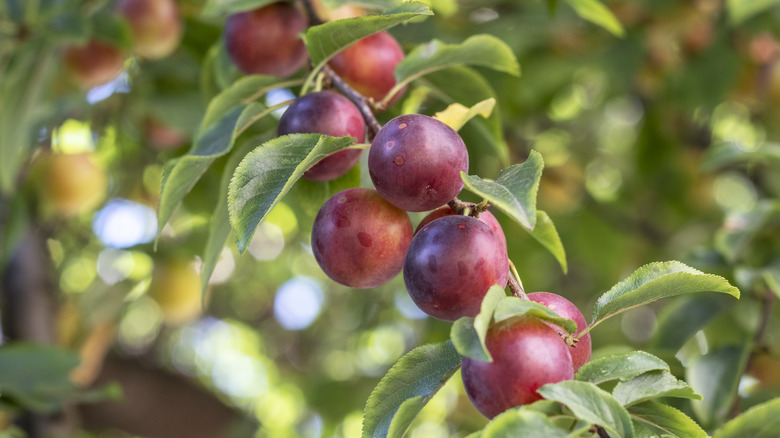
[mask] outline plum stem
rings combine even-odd
[[[478,218],[480,213],[485,211],[488,209],[489,205],[487,200],[484,200],[478,204],[467,202],[462,201],[455,197],[447,204],[456,214],[461,215],[472,216]]]
[[[599,437],[602,438],[610,438],[610,436],[604,428],[600,426],[597,426],[597,432]]]
[[[332,85],[336,88],[346,97],[356,105],[364,119],[367,129],[368,141],[371,142],[382,127],[372,111],[369,103],[369,99],[355,90],[350,86],[336,73],[326,64],[321,70]]]
[[[528,296],[525,292],[521,281],[518,273],[514,264],[510,258],[509,263],[509,269],[508,284],[509,288],[513,295],[523,300],[530,300]]]

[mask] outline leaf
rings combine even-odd
[[[82,13],[67,12],[54,16],[44,28],[48,36],[56,39],[64,43],[71,43],[77,45],[85,45],[92,32],[92,24]]]
[[[203,7],[202,14],[205,17],[212,17],[237,13],[260,8],[275,2],[279,0],[207,0]]]
[[[313,68],[312,75],[319,71],[329,59],[342,50],[352,45],[363,38],[405,22],[416,17],[433,14],[429,6],[423,3],[412,1],[402,3],[381,14],[350,18],[328,22],[317,26],[310,27],[303,36]]]
[[[493,285],[489,289],[481,302],[480,313],[473,318],[469,317],[463,317],[458,319],[451,328],[450,337],[457,351],[463,356],[478,360],[485,362],[492,362],[492,358],[485,344],[485,337],[493,318],[493,314],[496,307],[501,300],[507,297],[504,289],[497,285]]]
[[[629,413],[633,419],[644,424],[652,427],[656,432],[655,437],[659,433],[663,433],[676,438],[708,438],[707,433],[692,419],[680,411],[674,408],[655,401],[650,401],[632,406],[628,409]]]
[[[490,98],[477,103],[469,108],[457,103],[450,104],[446,109],[436,113],[434,118],[452,127],[455,131],[459,131],[468,121],[478,115],[486,118],[490,117],[496,102],[495,98]]]
[[[323,158],[351,146],[355,140],[349,137],[334,138],[318,134],[293,134],[273,139],[260,146],[246,156],[239,165],[230,183],[228,195],[228,206],[231,225],[236,235],[239,252],[243,253],[250,241],[258,225],[266,215],[290,189],[303,173]]]
[[[780,398],[776,398],[767,402],[755,406],[725,424],[713,433],[713,438],[775,438],[780,436]]]
[[[458,66],[428,74],[425,78],[418,79],[417,83],[431,91],[435,96],[447,104],[460,103],[467,106],[476,104],[484,100],[496,97],[496,93],[491,86],[480,73],[468,67]],[[504,139],[501,121],[500,109],[496,107],[488,119],[474,119],[463,129],[467,131],[472,127],[488,146],[494,150],[503,166],[507,166],[511,164],[508,147]],[[450,86],[458,83],[457,87]]]
[[[696,394],[690,386],[684,381],[679,380],[675,377],[670,372],[662,370],[648,372],[626,381],[620,382],[616,385],[612,392],[613,396],[625,406],[640,403],[653,398],[662,397],[672,397],[694,399],[701,400],[701,395]]]
[[[579,381],[564,381],[557,383],[544,385],[538,391],[544,398],[565,404],[577,417],[592,424],[598,425],[609,431],[614,438],[633,438],[633,427],[628,413],[624,407],[610,394],[591,383]]]
[[[233,152],[225,165],[220,184],[217,205],[209,222],[208,235],[202,259],[201,281],[202,293],[205,294],[209,281],[224,247],[231,229],[228,213],[228,206],[227,202],[229,183],[234,172],[240,162],[258,143],[262,143],[263,139],[254,138],[244,141],[240,148]]]
[[[533,410],[521,407],[517,409],[511,409],[495,417],[482,431],[481,438],[513,438],[517,437],[530,438],[566,438],[570,433],[566,430],[554,425],[548,417],[541,413]]]
[[[741,23],[751,17],[764,11],[765,10],[778,4],[778,0],[727,0],[726,4],[732,25],[736,25]]]
[[[747,149],[741,144],[737,142],[725,142],[714,145],[707,149],[702,161],[701,167],[703,171],[710,172],[717,170],[729,165],[746,162],[749,163],[760,163],[770,161],[780,163],[780,144],[765,142],[760,144],[754,149]]]
[[[578,371],[575,376],[576,381],[577,380],[598,384],[616,379],[625,380],[631,379],[637,376],[650,371],[657,370],[669,371],[669,366],[661,359],[651,354],[641,351],[633,351],[627,353],[616,355],[612,355],[596,359],[584,364]]]
[[[748,341],[743,346],[727,346],[703,355],[686,368],[686,379],[694,390],[702,395],[703,399],[692,403],[693,409],[703,427],[711,426],[728,417],[734,398],[737,394],[738,385],[746,364],[750,349]]]
[[[740,292],[725,279],[719,276],[704,273],[677,261],[651,263],[639,268],[627,278],[619,283],[599,298],[595,306],[592,326],[608,318],[626,310],[664,298],[698,292],[714,292],[725,293],[739,298]]]
[[[416,79],[436,71],[455,66],[470,65],[486,67],[516,76],[520,76],[520,67],[514,54],[509,46],[501,40],[491,35],[483,34],[470,37],[461,44],[446,44],[437,40],[418,46],[396,65],[395,72],[396,84],[387,96],[394,96],[396,92],[412,81]]]
[[[537,220],[534,229],[529,231],[532,237],[536,240],[552,254],[556,259],[565,274],[567,271],[567,263],[565,251],[562,242],[552,221],[545,211],[537,210],[536,215]]]
[[[37,411],[50,413],[56,411],[64,400],[71,394],[75,393],[78,389],[74,383],[69,380],[69,373],[80,363],[77,354],[48,345],[21,343],[12,343],[0,347],[0,386],[3,392],[3,396],[8,396],[15,400],[24,407]]]
[[[524,163],[511,166],[502,170],[495,181],[484,180],[478,176],[461,172],[461,176],[465,183],[465,188],[489,201],[489,203],[503,212],[527,229],[532,230],[536,222],[536,197],[544,164],[541,154],[532,150],[530,155]]]
[[[500,322],[512,318],[520,316],[525,316],[537,318],[554,324],[570,333],[575,333],[577,329],[575,322],[569,319],[560,316],[547,306],[533,301],[525,300],[513,296],[509,296],[503,298],[496,307],[494,314],[494,318],[495,322]]]
[[[710,321],[725,310],[731,307],[731,299],[720,295],[701,295],[699,296],[690,296],[675,300],[664,307],[659,314],[657,321],[657,326],[650,343],[651,347],[677,351],[697,332],[701,329]]]
[[[727,216],[721,229],[716,232],[715,239],[715,247],[728,261],[733,262],[745,251],[756,236],[769,224],[780,219],[780,200],[760,200],[751,210],[733,212]]]
[[[624,36],[625,32],[622,25],[608,8],[604,4],[597,0],[567,0],[567,2],[574,10],[577,15],[584,19],[605,29],[614,35],[620,37]]]
[[[391,427],[394,434],[403,433],[411,423],[415,415],[460,367],[461,358],[450,341],[438,344],[427,344],[414,349],[399,359],[381,380],[369,397],[364,412],[362,438],[387,437]],[[399,411],[402,415],[397,422],[394,418]],[[417,397],[421,399],[411,401]]]

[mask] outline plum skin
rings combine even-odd
[[[228,17],[224,29],[224,38],[228,53],[236,65],[246,74],[259,74],[285,77],[294,73],[304,65],[308,57],[305,45],[298,35],[304,31],[308,24],[305,16],[291,3],[278,2],[253,10],[234,14]]]
[[[500,224],[493,214],[486,210],[478,214],[479,215],[478,219],[487,224],[500,239],[504,253],[507,253],[507,244],[505,235]],[[432,221],[446,216],[457,215],[457,214],[448,204],[433,211],[423,218],[416,228],[415,233],[419,231],[423,227]]]
[[[540,320],[528,317],[510,319],[494,325],[488,331],[485,342],[493,362],[484,362],[466,357],[463,358],[462,379],[468,396],[476,408],[486,417],[491,418],[510,408],[531,403],[542,398],[536,391],[543,385],[573,379],[572,359],[568,347],[555,330]]]
[[[404,279],[406,287],[412,299],[419,308],[429,315],[444,321],[453,321],[463,316],[474,316],[478,314],[482,300],[490,287],[494,285],[506,287],[509,269],[506,254],[501,249],[499,239],[489,226],[474,217],[456,215],[443,217],[428,224],[417,232],[409,247],[404,265]]]
[[[127,18],[133,32],[133,48],[138,55],[150,59],[160,59],[172,53],[178,47],[182,34],[182,22],[175,0],[119,0],[116,5],[116,9]]]
[[[544,305],[556,312],[560,316],[574,321],[578,327],[575,335],[580,333],[588,327],[588,325],[583,315],[575,305],[564,297],[553,293],[545,292],[535,292],[527,294],[529,299]],[[579,368],[590,360],[592,346],[590,333],[588,333],[580,338],[576,344],[570,347],[570,353],[572,357],[573,369],[575,373]],[[563,329],[553,324],[548,324],[560,333],[566,333]]]
[[[298,98],[289,106],[280,119],[277,134],[282,135],[297,133],[318,133],[336,137],[349,136],[354,138],[358,141],[363,141],[365,134],[365,122],[359,110],[352,102],[342,95],[329,91],[322,91],[305,95]],[[351,149],[338,152],[321,160],[303,174],[304,178],[315,181],[326,181],[335,179],[349,171],[359,160],[362,152],[360,149]]]
[[[363,188],[350,188],[336,194],[323,204],[315,219],[312,231],[312,248],[315,258],[328,277],[341,284],[356,288],[374,288],[387,283],[401,271],[406,253],[412,238],[413,229],[407,213],[386,202],[375,190]]]
[[[460,192],[464,185],[459,172],[468,172],[468,152],[463,141],[456,131],[445,124],[431,117],[419,114],[409,114],[396,117],[385,124],[374,139],[369,151],[368,166],[371,179],[377,191],[387,200],[401,209],[414,212],[432,210],[445,204],[451,200]]]
[[[65,48],[63,56],[65,65],[79,84],[86,90],[109,82],[119,75],[124,65],[125,57],[121,50],[115,47],[93,39],[83,46],[69,46]]]
[[[381,101],[396,84],[394,73],[396,65],[405,58],[404,52],[396,40],[388,33],[383,31],[371,35],[362,39],[333,57],[329,63],[331,67],[338,75],[358,92],[377,101]],[[388,106],[396,102],[404,94],[405,88],[396,93],[388,103]]]

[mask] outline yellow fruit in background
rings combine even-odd
[[[53,208],[57,212],[63,215],[72,216],[95,209],[105,199],[108,186],[108,177],[105,168],[95,159],[91,153],[81,153],[71,154],[57,153],[48,157],[45,167],[43,190],[42,196]]]
[[[163,262],[155,267],[148,295],[157,302],[163,314],[163,318],[166,323],[172,325],[180,325],[191,321],[202,315],[203,307],[201,297],[201,287],[200,276],[191,263],[185,261],[178,260]]]

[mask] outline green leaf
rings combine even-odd
[[[776,398],[767,402],[755,406],[725,424],[713,433],[713,438],[775,438],[780,436],[780,398]]]
[[[279,0],[207,0],[202,10],[202,15],[205,17],[212,17],[237,13],[255,9],[265,6],[278,1]]]
[[[482,34],[470,37],[461,44],[446,44],[437,40],[419,46],[406,56],[395,68],[396,85],[386,96],[392,96],[409,83],[416,79],[436,71],[455,66],[472,65],[486,67],[516,76],[520,75],[520,67],[514,54],[509,46],[501,40],[491,35]]]
[[[598,425],[609,431],[614,438],[633,438],[633,427],[628,412],[612,395],[589,382],[573,381],[564,381],[559,383],[543,385],[538,391],[544,398],[565,404],[578,418],[593,424]]]
[[[54,38],[63,43],[67,42],[77,45],[82,45],[86,43],[92,32],[92,24],[82,13],[69,12],[57,15],[52,18],[45,28],[47,35]]]
[[[0,347],[0,388],[5,396],[10,397],[26,408],[42,412],[55,412],[69,395],[75,393],[78,389],[74,383],[69,379],[69,374],[79,363],[78,355],[49,345],[20,343],[13,343]]]
[[[229,184],[232,176],[241,161],[257,144],[267,140],[267,137],[262,139],[258,138],[252,138],[242,142],[243,144],[235,151],[231,155],[225,165],[220,184],[219,192],[217,198],[218,202],[210,220],[207,241],[204,249],[201,275],[202,291],[205,294],[209,281],[224,247],[231,230],[228,213],[228,205],[227,201]]]
[[[243,253],[250,241],[257,227],[266,215],[290,189],[303,173],[323,158],[336,152],[346,149],[356,141],[349,137],[335,138],[317,134],[293,134],[276,138],[265,143],[248,154],[239,165],[234,174],[229,187],[228,204],[230,221],[236,236],[239,251]]]
[[[495,417],[482,431],[481,438],[513,438],[517,437],[530,438],[566,438],[570,433],[565,429],[555,426],[547,416],[534,410],[521,407],[517,409],[511,409]]]
[[[235,107],[243,104],[247,104],[260,98],[273,89],[283,87],[291,86],[300,84],[301,80],[282,80],[276,77],[259,75],[249,75],[241,78],[234,82],[217,96],[210,101],[203,119],[200,126],[201,131],[206,129],[221,119]]]
[[[598,384],[616,379],[625,380],[631,379],[637,376],[650,371],[657,370],[669,371],[669,366],[661,359],[651,354],[641,351],[633,351],[624,354],[612,355],[592,360],[581,367],[575,376],[576,381],[577,380]]]
[[[595,306],[592,326],[607,318],[629,309],[655,301],[659,299],[697,292],[714,292],[725,293],[739,298],[740,294],[739,290],[722,277],[710,274],[706,274],[677,261],[651,263],[638,269],[627,278],[619,283],[599,298]]]
[[[734,398],[737,394],[738,384],[745,368],[750,349],[749,341],[741,346],[727,346],[703,355],[686,368],[686,379],[697,393],[701,394],[704,399],[692,403],[694,412],[703,426],[709,427],[728,417]]]
[[[707,433],[692,419],[680,411],[674,408],[655,401],[649,401],[644,403],[632,406],[628,409],[629,413],[634,420],[652,428],[655,433],[647,436],[657,436],[662,433],[675,438],[708,438]]]
[[[541,154],[532,150],[530,155],[524,163],[511,166],[502,170],[495,181],[485,180],[475,175],[468,175],[461,171],[461,176],[465,183],[465,188],[489,201],[489,203],[503,212],[527,229],[532,230],[536,222],[536,197],[544,164]]]
[[[733,212],[726,217],[723,227],[716,232],[715,239],[715,247],[728,261],[733,262],[740,257],[760,231],[768,225],[780,219],[780,201],[767,199],[759,201],[751,210]]]
[[[133,38],[132,29],[126,18],[122,14],[117,14],[110,10],[103,10],[96,14],[90,19],[90,23],[93,37],[104,42],[129,52],[133,46]]]
[[[386,437],[392,427],[394,434],[402,433],[408,428],[415,415],[460,367],[461,358],[450,341],[438,344],[427,344],[414,349],[399,359],[381,380],[369,397],[364,412],[362,438]],[[399,410],[402,415],[397,422],[393,420]],[[409,401],[402,410],[400,406]],[[417,397],[421,399],[411,401]]]
[[[735,25],[739,24],[751,17],[764,11],[765,10],[778,4],[778,0],[727,0],[726,4],[729,14],[731,23]]]
[[[749,163],[761,163],[769,161],[780,163],[780,144],[765,142],[760,144],[754,149],[747,149],[741,144],[737,142],[723,142],[715,145],[707,149],[701,164],[702,171],[711,172],[730,165],[744,162]]]
[[[514,317],[525,316],[537,318],[554,324],[570,333],[575,333],[577,329],[575,322],[569,319],[560,316],[548,307],[536,302],[522,299],[513,296],[509,296],[503,298],[497,305],[493,315],[495,322],[500,322]]]
[[[567,2],[574,10],[577,15],[584,19],[605,29],[616,36],[621,37],[625,34],[622,24],[617,19],[614,15],[604,4],[597,0],[567,0]]]
[[[536,214],[536,223],[534,229],[529,231],[530,235],[552,254],[558,262],[565,274],[567,271],[567,261],[564,247],[553,222],[546,212],[537,209]]]
[[[456,131],[458,131],[469,121],[478,115],[486,118],[490,117],[496,102],[495,98],[489,98],[476,104],[469,108],[464,106],[459,103],[453,103],[444,110],[436,113],[434,118],[448,125]]]
[[[684,381],[679,380],[668,371],[659,370],[657,371],[651,371],[635,377],[629,380],[618,383],[612,391],[613,396],[625,406],[631,405],[643,402],[653,398],[662,397],[670,397],[694,399],[701,400],[701,395],[696,394],[690,386]]]
[[[303,38],[307,48],[313,69],[311,75],[316,74],[325,64],[328,60],[342,50],[352,45],[362,38],[390,28],[416,17],[433,14],[429,6],[423,3],[412,1],[402,3],[381,14],[337,20],[308,28]]]
[[[492,362],[492,358],[485,344],[485,337],[493,317],[494,310],[498,304],[506,295],[504,289],[497,285],[490,287],[482,301],[479,314],[473,318],[469,317],[464,317],[460,318],[452,325],[450,335],[453,344],[458,352],[463,356],[478,360],[485,362]]]
[[[457,66],[429,74],[423,78],[419,79],[416,83],[431,91],[433,95],[447,104],[460,103],[467,106],[476,104],[487,99],[496,98],[496,94],[492,87],[481,74],[470,68],[462,66]],[[499,107],[494,109],[490,117],[485,120],[481,119],[474,119],[463,128],[467,130],[473,128],[486,144],[494,150],[503,166],[510,166],[509,148],[504,138]],[[457,87],[450,86],[458,83]]]
[[[715,317],[732,306],[731,299],[720,295],[701,295],[699,296],[690,296],[675,300],[666,305],[659,314],[657,321],[657,327],[649,344],[655,348],[666,349],[678,351],[685,343],[689,339]]]

